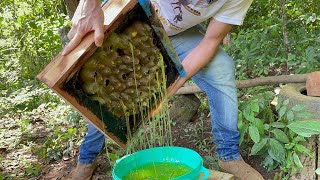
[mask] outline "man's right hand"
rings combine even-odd
[[[102,45],[104,38],[104,29],[103,31],[104,16],[103,12],[100,6],[101,3],[100,0],[80,0],[80,1],[73,18],[72,19],[72,27],[70,31],[67,36],[70,41],[66,47],[64,49],[61,54],[66,55],[76,47],[81,41],[84,36],[88,33],[92,31],[94,31],[94,37],[95,45],[99,47]]]

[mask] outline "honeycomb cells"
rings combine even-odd
[[[105,107],[117,117],[122,119],[128,116],[133,115],[140,111],[140,107],[147,107],[149,103],[148,103],[153,94],[159,92],[159,84],[161,84],[161,70],[160,51],[156,45],[157,42],[153,35],[151,27],[146,23],[137,21],[120,33],[111,33],[110,35],[100,48],[93,54],[83,66],[79,74],[83,84],[82,88],[85,93]]]

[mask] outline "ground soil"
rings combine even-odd
[[[174,138],[173,141],[174,145],[186,147],[192,149],[196,151],[203,157],[212,157],[213,161],[205,164],[211,168],[218,170],[217,163],[217,159],[212,141],[210,119],[206,114],[203,118],[202,123],[199,113],[193,120],[193,122],[175,122],[175,123],[172,129]],[[43,169],[43,173],[36,179],[50,179],[54,180],[63,179],[70,179],[71,172],[75,168],[77,154],[75,157],[68,159],[59,161],[49,165]],[[97,160],[98,166],[93,177],[94,180],[107,180],[111,179],[111,167],[109,164],[105,154],[104,153],[99,156]],[[264,167],[260,164],[263,159],[258,156],[243,156],[244,160],[261,173],[266,180],[273,180],[274,175],[277,171],[268,172]],[[206,140],[203,142],[200,141],[201,138]],[[195,134],[202,132],[198,136]],[[199,129],[203,128],[203,132]]]

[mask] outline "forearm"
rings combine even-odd
[[[182,63],[183,66],[186,72],[186,79],[190,79],[193,76],[209,63],[212,59],[218,50],[219,49],[220,41],[214,39],[204,38],[199,44],[199,45],[190,52],[187,56]]]
[[[79,5],[81,7],[76,9],[80,11],[79,13],[80,15],[84,12],[82,11],[92,12],[96,10],[98,8],[102,8],[100,7],[101,5],[101,1],[99,0],[80,0]]]
[[[191,51],[187,56],[182,63],[183,66],[186,73],[186,77],[179,77],[167,90],[168,95],[170,96],[174,94],[183,84],[198,72],[204,67],[211,61],[213,56],[215,55],[218,50],[220,43],[221,42],[215,41],[209,41],[211,40],[205,38],[200,42],[198,46]]]
[[[173,95],[184,83],[198,72],[210,62],[218,51],[220,44],[227,33],[231,31],[232,25],[222,23],[213,19],[209,24],[206,34],[202,41],[198,44],[198,46],[191,51],[183,61],[182,64],[186,73],[186,77],[180,77],[169,87],[167,91],[168,95]]]
[[[80,1],[79,5],[81,2],[87,5],[91,5],[98,6],[96,5],[100,6],[101,4],[101,0],[80,0]]]

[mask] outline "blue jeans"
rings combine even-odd
[[[237,129],[237,92],[235,82],[234,62],[225,52],[221,47],[211,62],[207,65],[191,79],[207,94],[209,102],[211,117],[212,133],[214,138],[214,142],[217,146],[216,151],[220,159],[224,161],[229,161],[239,159],[240,155],[238,146],[240,133]],[[178,56],[182,61],[200,42],[204,36],[202,33],[206,31],[200,26],[196,26],[171,37],[170,38]],[[90,124],[89,125],[88,133],[80,148],[79,162],[85,164],[92,163],[103,147],[104,140],[104,136]]]

